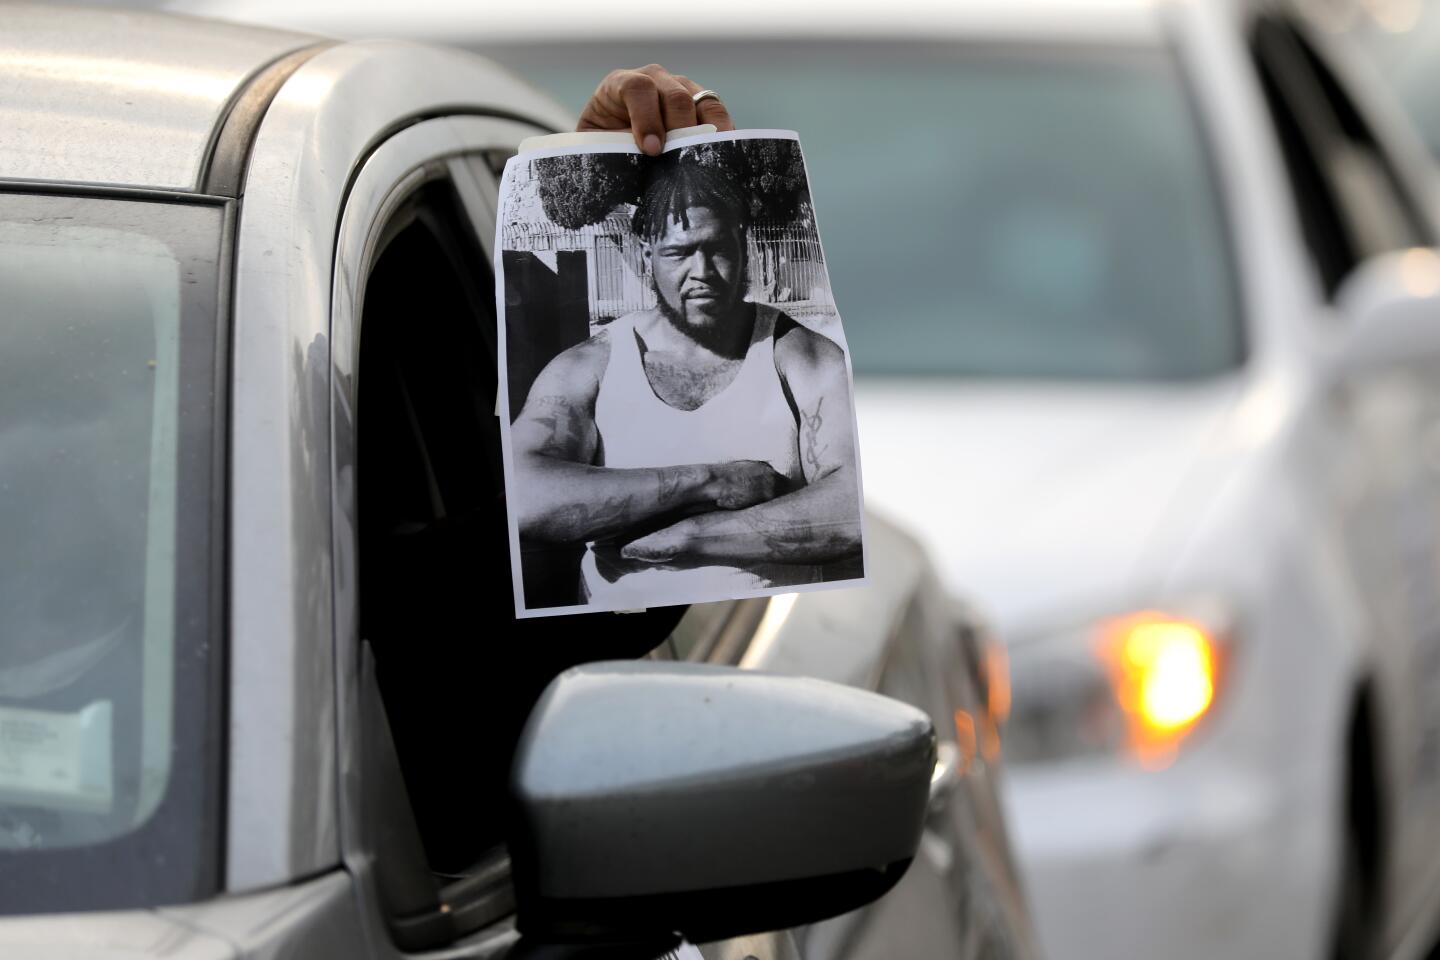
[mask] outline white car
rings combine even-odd
[[[1011,820],[1045,948],[1055,958],[1408,956],[1428,947],[1440,909],[1440,416],[1440,270],[1435,197],[1421,173],[1420,149],[1363,81],[1284,5],[1233,0],[972,0],[960,3],[666,5],[547,4],[533,12],[453,0],[393,10],[217,0],[204,9],[334,29],[436,36],[493,53],[578,108],[603,68],[658,60],[717,89],[743,125],[800,129],[832,278],[857,368],[866,494],[923,532],[951,587],[984,601],[1011,647],[1014,710],[1005,740]]]
[[[1430,948],[1440,914],[1440,362],[1440,280],[1434,200],[1413,139],[1329,41],[1280,6],[1207,1],[1134,6],[1101,29],[1072,30],[1056,19],[1016,21],[1014,32],[976,37],[955,70],[971,79],[949,122],[970,137],[947,194],[961,255],[943,272],[955,306],[912,341],[887,329],[894,374],[929,374],[873,381],[859,399],[868,495],[926,532],[946,578],[986,602],[1010,648],[1015,701],[1006,744],[1011,822],[1044,945],[1054,958],[1414,956]]]

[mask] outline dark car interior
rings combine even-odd
[[[357,388],[357,481],[361,635],[366,663],[373,661],[377,702],[363,705],[370,762],[379,809],[365,819],[377,825],[382,892],[398,944],[411,949],[442,943],[509,913],[508,867],[503,848],[507,811],[507,781],[515,743],[533,704],[554,675],[579,662],[640,657],[664,641],[685,610],[681,606],[622,616],[607,613],[521,620],[515,617],[496,398],[498,372],[493,274],[448,181],[434,180],[417,191],[386,225],[365,291]]]

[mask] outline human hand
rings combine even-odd
[[[713,475],[710,487],[711,497],[718,508],[724,510],[739,510],[762,503],[788,492],[790,484],[788,479],[773,469],[768,463],[757,461],[737,461],[712,465]]]
[[[714,124],[720,131],[734,130],[734,124],[722,101],[708,97],[697,104],[691,98],[703,88],[685,76],[672,74],[657,63],[640,68],[614,70],[603,79],[583,109],[577,127],[578,131],[598,131],[631,129],[636,143],[645,154],[656,156],[662,151],[666,131],[706,123]]]

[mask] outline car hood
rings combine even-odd
[[[1044,385],[955,382],[859,381],[856,387],[866,503],[901,520],[924,541],[947,588],[979,602],[1004,635],[1052,617],[1124,597],[1139,578],[1146,546],[1165,526],[1195,515],[1209,494],[1209,484],[1186,485],[1187,476],[1209,451],[1225,445],[1226,428],[1242,391],[1234,379],[1199,385]]]

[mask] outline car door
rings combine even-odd
[[[1382,775],[1389,805],[1380,821],[1386,833],[1383,889],[1399,919],[1414,915],[1438,880],[1432,852],[1440,842],[1440,455],[1440,365],[1411,363],[1340,385],[1331,398],[1342,440],[1332,456],[1359,468],[1360,483],[1334,510],[1344,518],[1350,566],[1368,601],[1372,660],[1378,676]],[[1434,244],[1434,228],[1397,158],[1379,137],[1344,81],[1300,23],[1269,16],[1256,24],[1255,51],[1287,160],[1304,231],[1319,278],[1330,300],[1364,259],[1385,252]],[[1321,322],[1344,324],[1351,321],[1338,312]]]
[[[499,957],[515,946],[514,897],[504,842],[511,754],[530,707],[553,675],[576,662],[642,656],[670,637],[694,635],[734,605],[695,608],[691,626],[675,631],[683,607],[625,616],[606,614],[524,620],[514,619],[497,412],[496,292],[491,268],[498,172],[519,141],[536,130],[513,120],[444,118],[423,122],[391,138],[368,159],[349,193],[337,248],[333,328],[336,371],[332,401],[336,627],[343,682],[342,728],[353,749],[353,775],[344,793],[346,858],[366,900],[377,957],[448,948],[455,957]],[[794,942],[784,933],[705,945],[704,957],[792,960]]]

